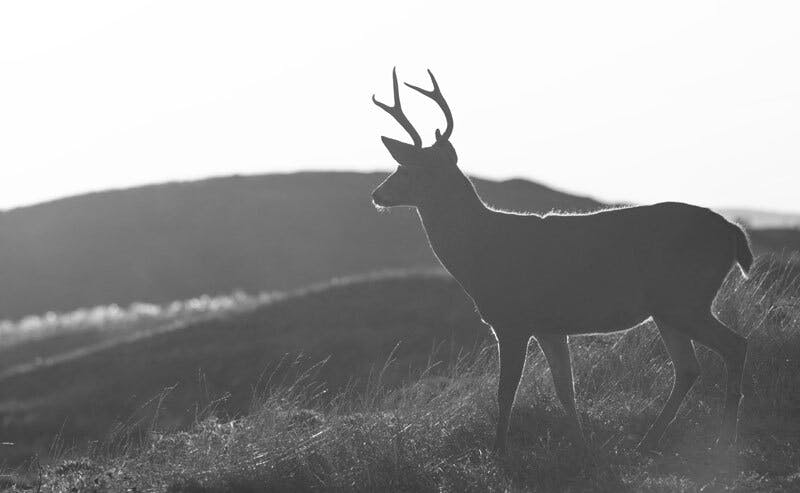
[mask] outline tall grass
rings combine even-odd
[[[380,370],[376,371],[366,391],[345,390],[331,399],[314,376],[326,368],[324,364],[299,372],[292,382],[260,395],[250,415],[226,423],[209,416],[187,432],[163,434],[154,429],[143,444],[112,455],[100,454],[67,461],[42,473],[42,484],[56,491],[73,487],[164,489],[176,491],[627,491],[797,490],[800,486],[800,276],[800,258],[760,257],[749,281],[730,275],[714,308],[730,327],[750,338],[738,450],[726,455],[709,451],[718,427],[725,371],[718,357],[705,349],[699,350],[703,373],[666,436],[661,454],[643,457],[632,450],[665,401],[672,379],[669,360],[651,323],[632,331],[606,336],[588,336],[571,339],[579,409],[591,443],[589,455],[580,455],[567,438],[568,424],[553,393],[546,362],[533,342],[512,418],[510,451],[504,460],[490,453],[496,418],[495,393],[497,381],[496,347],[489,346],[445,364],[433,365],[407,386],[392,390],[380,385]]]

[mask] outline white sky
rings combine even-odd
[[[302,169],[389,169],[394,166],[378,137],[383,134],[408,139],[396,123],[369,101],[372,93],[391,103],[391,67],[396,64],[401,79],[429,88],[425,68],[432,68],[453,110],[456,125],[452,140],[466,172],[492,178],[525,177],[565,190],[615,201],[651,202],[669,199],[714,206],[743,206],[800,212],[800,2],[518,2],[390,2],[133,2],[40,2],[30,0],[0,2],[0,209],[86,191],[216,175],[261,173]],[[428,144],[442,120],[433,103],[407,89],[402,94],[407,112]]]

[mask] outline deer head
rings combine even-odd
[[[436,130],[434,144],[424,148],[419,134],[403,113],[399,97],[399,88],[395,70],[393,70],[393,82],[394,106],[389,106],[376,100],[373,94],[373,102],[392,116],[410,134],[413,145],[383,136],[382,140],[393,158],[399,165],[396,171],[392,174],[373,191],[372,196],[373,203],[380,207],[405,206],[419,206],[432,199],[448,193],[448,187],[456,177],[463,176],[457,167],[457,157],[455,149],[449,141],[453,128],[452,115],[432,73],[428,70],[434,88],[430,91],[406,83],[407,86],[434,100],[442,110],[446,118],[446,128],[443,134]]]

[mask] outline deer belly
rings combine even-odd
[[[615,332],[628,329],[641,323],[651,316],[643,311],[635,310],[619,310],[609,312],[600,316],[579,320],[570,321],[571,323],[565,324],[565,332],[572,334],[601,333],[606,333]]]
[[[554,330],[571,334],[592,333],[606,333],[624,330],[639,324],[650,316],[639,296],[634,295],[625,299],[605,299],[601,297],[579,301],[565,305],[561,305],[554,324]]]

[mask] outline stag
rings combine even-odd
[[[576,214],[517,214],[489,208],[480,198],[471,182],[457,166],[457,154],[450,140],[453,129],[452,114],[431,71],[432,90],[405,84],[436,102],[446,117],[446,131],[436,130],[434,144],[423,148],[421,138],[401,109],[396,71],[393,71],[394,106],[389,106],[373,98],[373,102],[394,117],[411,137],[412,145],[383,136],[382,141],[399,167],[371,193],[376,207],[406,206],[416,208],[432,249],[440,263],[454,277],[469,296],[498,341],[500,372],[497,398],[499,410],[494,448],[500,454],[506,451],[510,415],[523,370],[529,339],[535,337],[550,367],[554,387],[579,445],[586,445],[576,405],[568,337],[581,334],[610,333],[628,329],[652,318],[673,363],[674,383],[665,405],[638,445],[641,450],[655,449],[700,372],[694,342],[704,345],[721,355],[726,366],[727,382],[722,422],[717,443],[726,448],[736,441],[742,375],[747,351],[747,340],[720,321],[710,307],[728,273],[736,263],[745,277],[754,259],[744,230],[709,209],[673,202]]]

